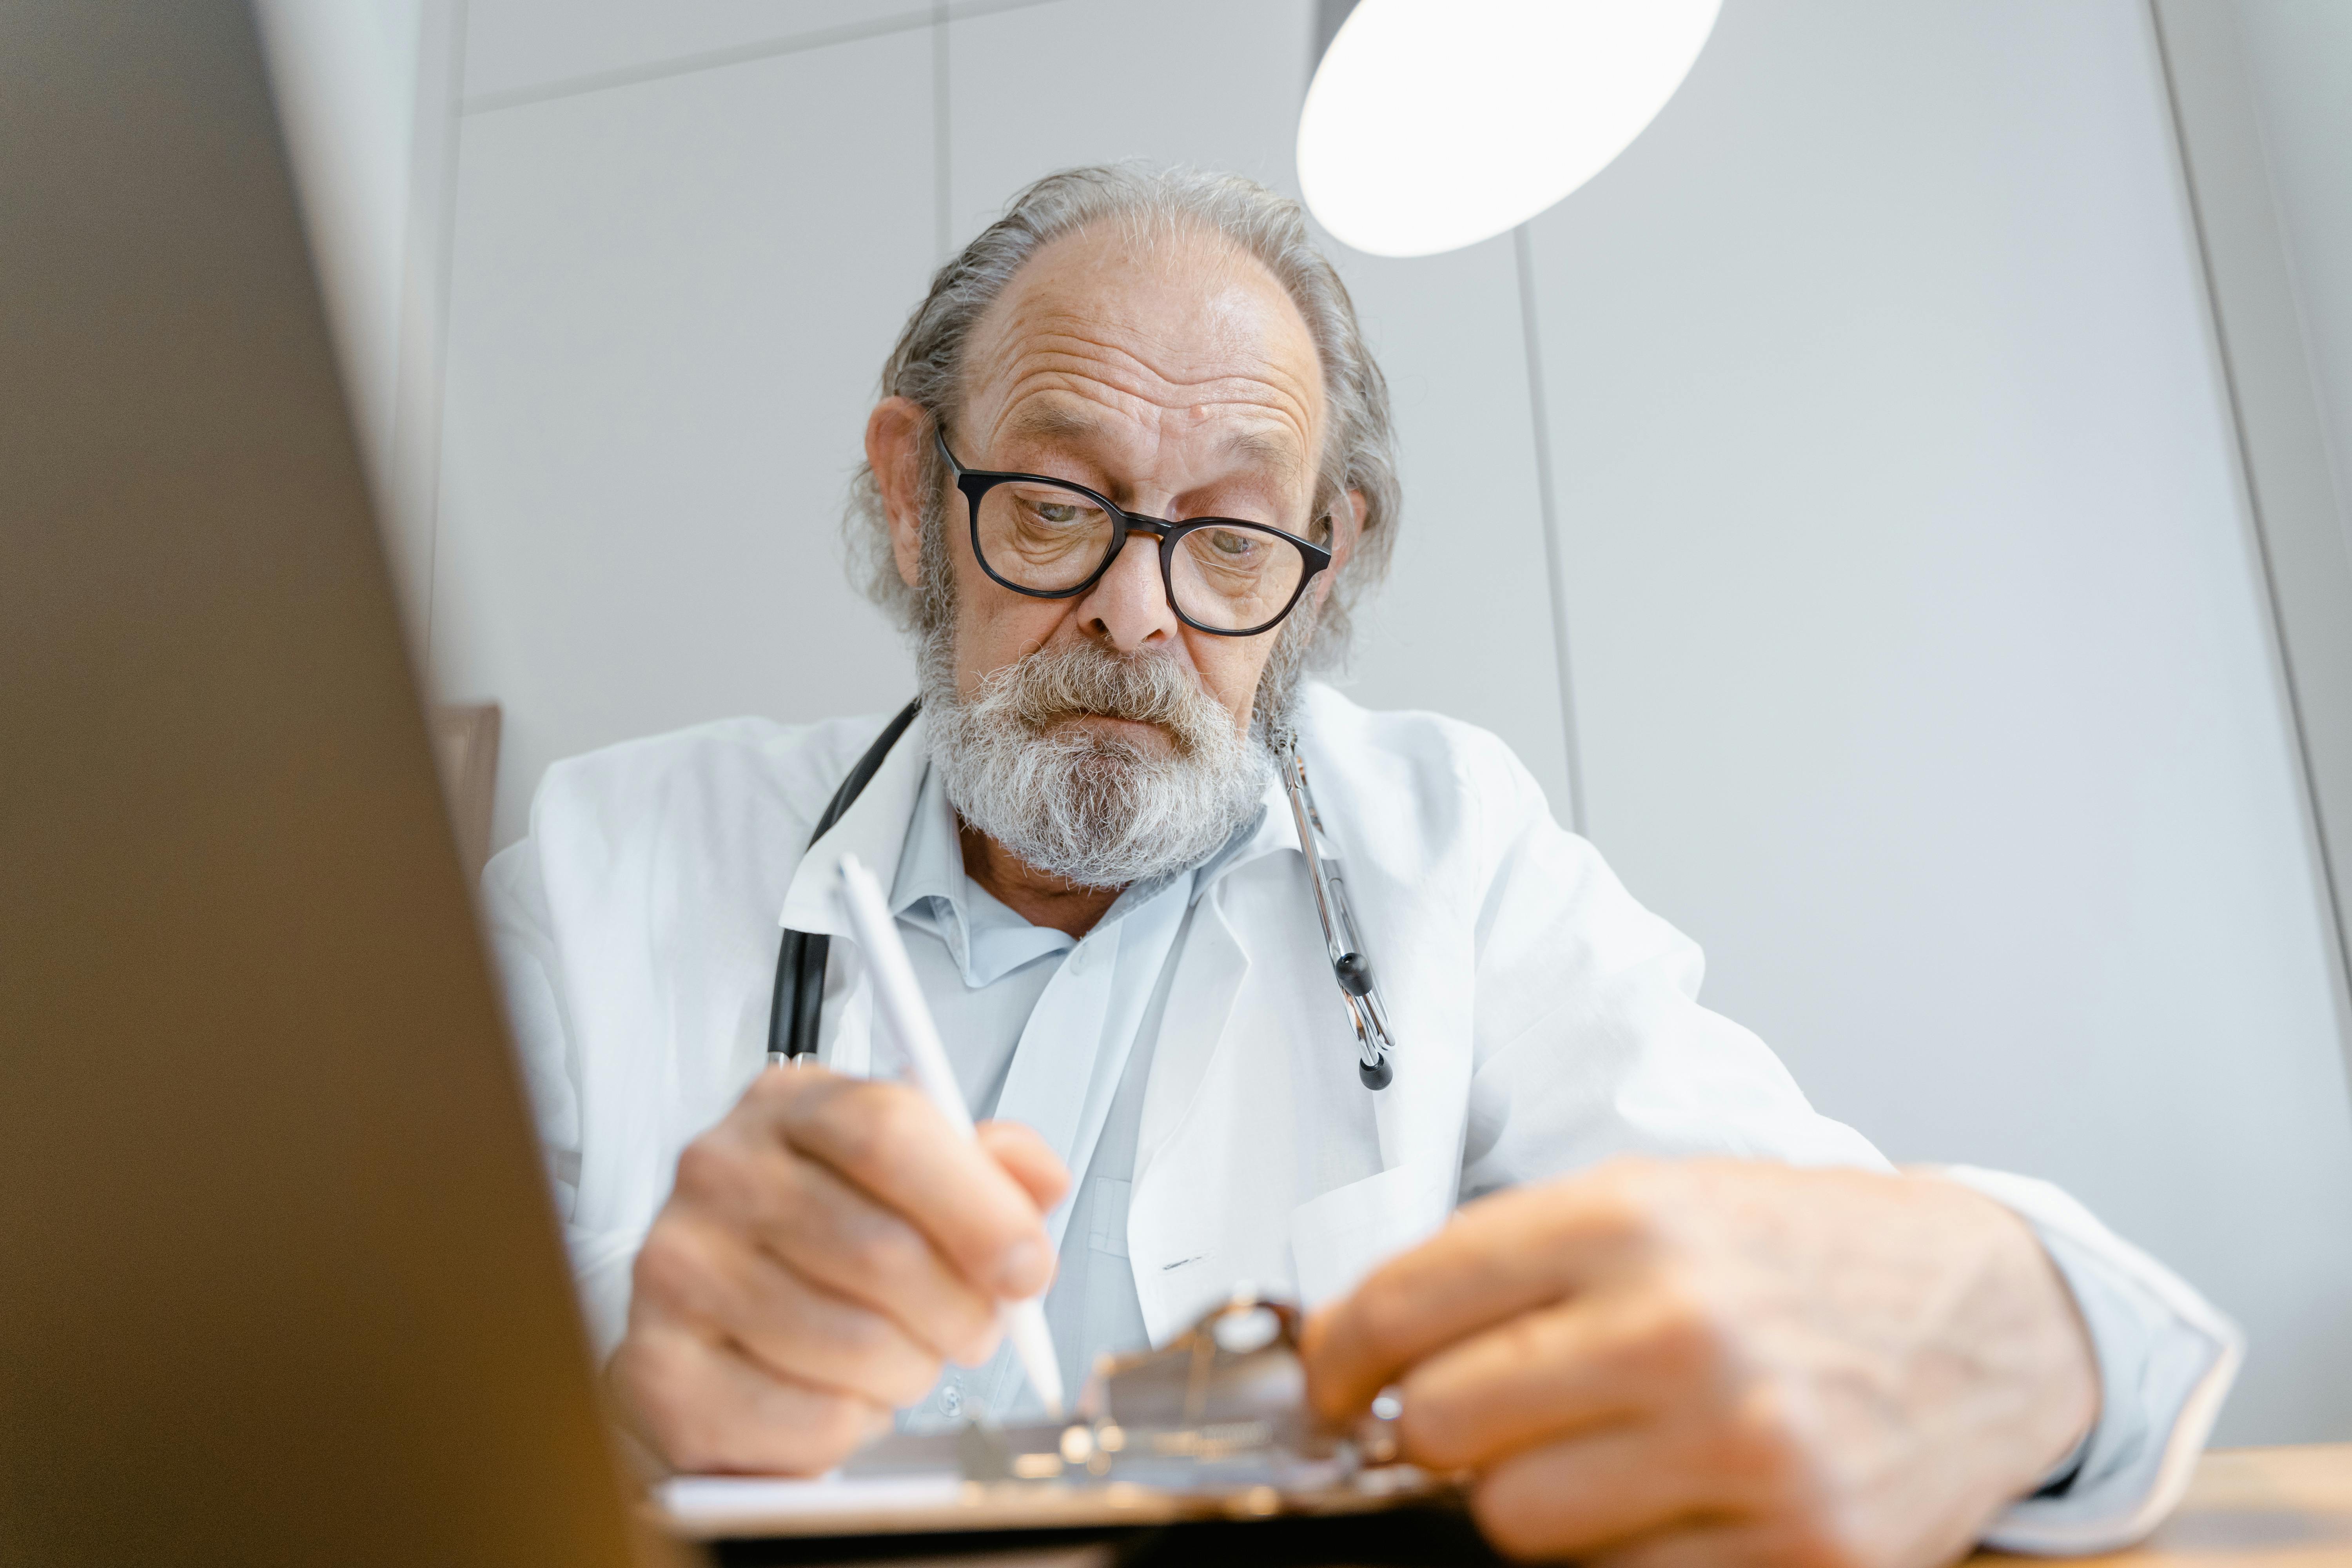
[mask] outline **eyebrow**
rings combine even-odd
[[[1220,450],[1223,455],[1242,458],[1274,469],[1282,480],[1295,480],[1302,471],[1301,457],[1289,443],[1257,431],[1244,431],[1232,434],[1222,443]]]
[[[1100,421],[1080,412],[1052,404],[1032,404],[1019,412],[1004,428],[1003,434],[1016,438],[1087,440],[1099,437],[1105,428]]]

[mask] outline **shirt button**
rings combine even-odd
[[[936,1396],[936,1402],[940,1412],[947,1416],[955,1417],[961,1414],[963,1402],[961,1388],[956,1380],[951,1378],[943,1382]]]

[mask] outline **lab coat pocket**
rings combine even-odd
[[[1127,1231],[1130,1183],[1099,1176],[1092,1181],[1093,1205],[1087,1243],[1093,1250],[1125,1259],[1129,1257]]]
[[[1426,1238],[1444,1224],[1453,1187],[1453,1170],[1447,1161],[1433,1158],[1409,1162],[1332,1190],[1294,1208],[1289,1221],[1291,1246],[1300,1301],[1310,1309],[1347,1293],[1380,1263]]]

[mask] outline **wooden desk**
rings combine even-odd
[[[2144,1544],[2126,1552],[2088,1559],[2049,1559],[1980,1552],[1960,1568],[2038,1564],[2042,1568],[2352,1568],[2352,1444],[2215,1451],[2205,1456],[2182,1507]],[[1344,1564],[1353,1560],[1346,1544],[1282,1533],[1283,1521],[1261,1524],[1184,1526],[1160,1541],[958,1537],[950,1542],[907,1537],[905,1552],[866,1550],[837,1559],[824,1541],[719,1543],[714,1556],[719,1568],[758,1568],[855,1561],[864,1568],[1188,1568],[1203,1560],[1269,1568],[1291,1563]],[[1494,1565],[1493,1556],[1467,1533],[1466,1521],[1445,1531],[1382,1542],[1362,1562]]]
[[[2352,1444],[2213,1451],[2205,1456],[2181,1508],[2143,1544],[2128,1552],[2072,1562],[2126,1568],[2223,1568],[2233,1563],[2256,1568],[2294,1568],[2352,1564]],[[1971,1559],[1971,1564],[2049,1563],[2045,1560],[1985,1553]]]

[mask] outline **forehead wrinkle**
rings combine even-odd
[[[1299,307],[1263,263],[1221,236],[1187,225],[1157,247],[1140,249],[1133,237],[1085,228],[1050,243],[1030,260],[978,325],[968,372],[971,391],[997,393],[1002,411],[1046,383],[1146,420],[1190,408],[1197,419],[1216,403],[1255,409],[1291,428],[1303,446],[1312,449],[1322,417],[1324,364]]]
[[[1301,342],[1308,374],[1293,374],[1267,338],[1276,335],[1223,318],[1192,338],[1154,331],[1144,323],[1116,321],[1045,302],[1032,321],[1016,315],[1008,324],[1008,339],[1018,332],[1027,340],[1017,346],[1016,355],[1065,353],[1082,360],[1104,359],[1135,368],[1145,379],[1172,389],[1211,386],[1222,382],[1254,381],[1276,389],[1307,407],[1321,393],[1321,366],[1310,342]],[[1237,362],[1247,362],[1247,371],[1233,368]],[[1195,339],[1209,339],[1205,353]]]
[[[1320,388],[1303,388],[1273,365],[1262,367],[1268,374],[1228,372],[1191,381],[1173,380],[1139,356],[1091,338],[1058,336],[1051,342],[1025,343],[991,379],[1002,386],[1002,408],[1009,412],[1026,399],[1045,392],[1063,392],[1108,405],[1125,416],[1155,425],[1164,415],[1188,413],[1197,419],[1222,408],[1288,426],[1303,447],[1311,443],[1317,408],[1312,395]]]

